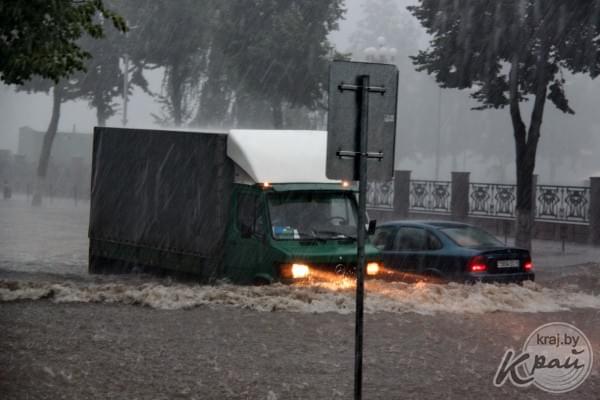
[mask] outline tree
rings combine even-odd
[[[154,115],[155,119],[162,124],[180,126],[188,122],[191,118],[199,96],[199,86],[206,68],[206,54],[208,47],[208,33],[212,23],[211,19],[214,0],[183,0],[176,2],[165,0],[142,0],[133,5],[136,9],[135,13],[144,15],[143,19],[138,17],[137,27],[133,28],[131,42],[136,45],[130,49],[130,57],[148,69],[164,68],[162,91],[158,99],[163,106],[163,115]]]
[[[223,48],[227,42],[227,38],[221,36],[227,33],[218,29],[218,25],[211,30],[211,38],[206,60],[207,64],[206,69],[205,79],[200,88],[200,100],[193,123],[195,125],[205,127],[209,126],[218,127],[223,127],[227,125],[231,125],[230,107],[235,96],[236,85],[229,77],[231,69],[226,68],[228,60],[223,52]],[[236,101],[238,107],[243,103],[244,95],[238,91]],[[221,13],[217,13],[214,21],[218,21]]]
[[[123,96],[124,86],[124,73],[125,63],[120,63],[130,51],[130,47],[136,44],[121,32],[108,25],[105,20],[103,25],[105,33],[105,40],[99,40],[89,37],[82,38],[79,43],[82,48],[89,52],[93,56],[85,62],[86,74],[76,74],[77,79],[76,83],[77,97],[88,101],[90,107],[96,110],[96,117],[98,126],[105,126],[108,119],[117,113],[117,104],[113,101],[118,97]],[[143,66],[136,62],[128,64],[129,83],[127,95],[131,95],[133,86],[137,86],[149,94],[148,83],[143,75]]]
[[[545,105],[547,100],[564,113],[574,114],[566,97],[563,72],[582,73],[594,78],[600,73],[600,2],[593,0],[499,0],[495,1],[443,0],[420,0],[419,5],[408,8],[433,37],[428,50],[420,52],[412,59],[418,70],[433,74],[442,88],[472,89],[471,96],[480,103],[479,109],[509,107],[516,150],[517,188],[517,201],[516,205],[517,225],[516,244],[530,249],[534,217],[533,176]],[[528,128],[523,117],[520,103],[532,99],[533,103]]]
[[[69,80],[63,79],[56,82],[45,79],[35,78],[17,88],[20,90],[31,92],[43,92],[48,93],[52,90],[52,105],[51,118],[46,132],[44,137],[37,170],[37,180],[34,189],[34,194],[32,198],[32,205],[37,206],[42,205],[42,195],[50,159],[51,151],[53,142],[56,135],[60,118],[61,108],[63,103],[78,97],[75,87],[75,80]]]
[[[35,76],[50,79],[57,83],[61,78],[67,77],[76,71],[85,70],[84,63],[91,55],[76,43],[82,35],[87,34],[95,39],[103,36],[101,20],[98,16],[111,21],[118,30],[126,31],[126,24],[120,16],[105,7],[102,0],[56,0],[52,1],[42,0],[16,0],[0,2],[0,81],[9,84],[21,84]]]
[[[82,79],[82,73],[85,69],[85,60],[90,59],[90,53],[80,47],[78,40],[85,34],[96,40],[104,36],[103,21],[109,20],[116,29],[122,32],[127,30],[124,20],[118,15],[105,7],[102,0],[58,0],[52,1],[38,0],[0,2],[0,80],[8,84],[20,84],[19,90],[48,92],[52,90],[53,96],[52,116],[47,130],[45,134],[37,171],[38,180],[33,198],[33,205],[40,205],[42,200],[42,190],[45,180],[53,142],[57,132],[61,106],[63,102],[78,96],[74,87],[75,81]],[[66,78],[79,71],[79,77],[75,80]]]
[[[271,107],[274,128],[281,128],[285,125],[284,114],[284,102],[293,107],[306,107],[311,110],[320,106],[326,86],[328,62],[334,50],[327,40],[327,35],[337,27],[337,22],[343,14],[342,0],[313,0],[301,2],[270,0],[236,0],[221,4],[219,21],[215,35],[226,59],[227,78],[236,84],[234,91],[237,98],[249,96],[256,101],[268,101]]]
[[[123,94],[123,82],[124,76],[120,63],[123,53],[119,48],[114,32],[107,32],[107,40],[99,41],[89,38],[85,38],[81,40],[81,46],[93,55],[85,64],[86,74],[79,77],[77,84],[78,97],[88,100],[90,107],[96,109],[96,117],[98,126],[105,126],[107,120],[116,113],[116,104],[113,102],[114,98]]]

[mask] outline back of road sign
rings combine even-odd
[[[368,153],[374,155],[368,159],[368,181],[387,181],[392,179],[394,167],[397,104],[398,71],[395,65],[341,61],[334,61],[330,66],[328,134],[326,175],[329,179],[358,180],[358,173],[356,169],[356,157],[345,157],[340,155],[359,151],[360,97],[360,78],[365,75],[369,76],[370,88],[383,88],[382,92],[375,90],[369,94],[368,127]],[[352,86],[357,86],[356,90],[352,90]]]

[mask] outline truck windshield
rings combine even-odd
[[[322,239],[337,239],[354,238],[357,231],[357,216],[356,203],[352,193],[346,192],[340,193],[290,192],[268,194],[268,201],[272,233],[275,239],[283,240]]]

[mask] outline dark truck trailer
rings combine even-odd
[[[127,269],[134,265],[193,273],[204,281],[221,278],[241,283],[289,282],[321,277],[325,274],[352,272],[356,265],[357,251],[356,243],[357,221],[356,189],[349,184],[327,179],[325,175],[326,131],[283,131],[233,130],[227,133],[189,132],[109,128],[95,128],[91,190],[89,272],[95,273],[121,266]],[[370,276],[378,276],[381,254],[369,244],[366,249]]]
[[[166,268],[195,273],[206,279],[216,276],[220,262],[233,183],[233,162],[226,155],[227,134],[109,128],[98,127],[94,129],[89,236],[90,240],[89,272],[101,272],[104,266],[120,261],[124,263]]]

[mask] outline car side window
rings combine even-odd
[[[375,233],[373,237],[373,245],[380,250],[384,251],[387,250],[392,250],[394,241],[395,233],[396,229],[392,227],[382,227],[377,229],[376,229]]]
[[[264,236],[265,225],[263,208],[258,195],[244,193],[239,195],[238,199],[237,210],[238,228],[242,235],[242,237],[248,237],[253,236],[260,237]]]
[[[440,240],[435,235],[423,228],[415,227],[401,227],[396,234],[393,249],[400,251],[429,251],[441,249],[443,246]]]
[[[428,233],[425,229],[416,227],[401,227],[396,235],[394,243],[394,249],[400,251],[421,251],[427,249],[427,235]]]
[[[427,232],[426,247],[427,250],[438,250],[442,248],[443,246],[441,242],[435,235],[430,232]]]

